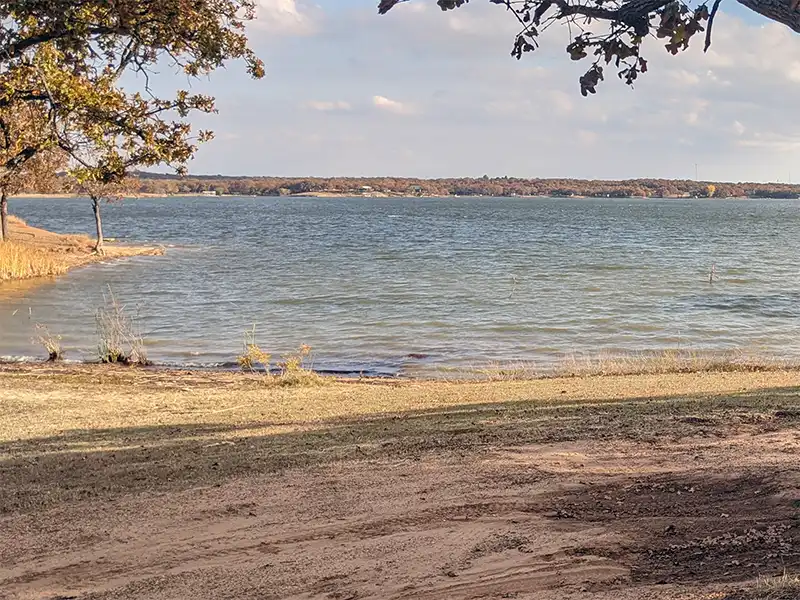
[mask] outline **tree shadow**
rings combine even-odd
[[[767,430],[793,426],[800,422],[800,389],[794,387],[712,396],[641,398],[617,402],[586,403],[582,402],[544,403],[528,400],[447,407],[390,414],[378,414],[294,425],[304,428],[295,432],[263,433],[263,429],[286,424],[265,421],[242,424],[189,424],[66,431],[56,436],[0,443],[0,513],[34,510],[65,501],[87,498],[112,498],[122,494],[186,489],[200,485],[218,485],[231,478],[280,472],[290,468],[320,465],[336,461],[393,458],[417,460],[429,454],[440,456],[477,453],[496,448],[580,440],[626,439],[651,442],[695,436],[720,436],[747,425]]]

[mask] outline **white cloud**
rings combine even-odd
[[[353,108],[348,102],[342,101],[308,101],[305,106],[310,109],[321,112],[345,112],[349,111]]]
[[[582,98],[577,80],[589,64],[572,62],[564,51],[568,30],[552,26],[544,35],[541,47],[517,61],[508,56],[517,25],[505,10],[482,1],[442,14],[431,1],[402,3],[386,17],[375,16],[372,1],[365,7],[338,0],[259,0],[262,8],[269,6],[275,22],[320,21],[311,2],[325,3],[324,25],[316,36],[273,44],[267,63],[273,66],[269,89],[253,103],[247,120],[241,115],[240,135],[250,141],[254,120],[267,132],[269,147],[249,152],[245,143],[236,158],[220,155],[208,158],[209,170],[218,171],[221,157],[238,173],[245,162],[249,172],[263,172],[266,163],[273,172],[329,175],[384,173],[425,176],[500,174],[523,176],[630,177],[643,176],[694,177],[694,162],[702,164],[706,178],[765,180],[784,174],[800,153],[800,122],[792,118],[800,101],[800,37],[777,25],[757,26],[722,12],[716,17],[713,49],[704,54],[699,36],[690,50],[673,57],[663,49],[664,40],[648,39],[643,53],[650,66],[631,89],[620,82],[610,65],[596,95]],[[381,114],[414,115],[413,119],[381,118]],[[336,111],[348,111],[348,119],[327,118]],[[240,88],[229,92],[238,104],[243,101]],[[316,99],[298,106],[310,89]],[[360,140],[343,142],[356,129]],[[351,104],[337,98],[363,98]],[[222,105],[220,119],[231,119]],[[275,134],[284,126],[293,133]],[[398,148],[411,148],[414,152],[400,153]]]
[[[700,83],[700,76],[696,73],[688,71],[684,69],[674,70],[669,71],[669,75],[675,84],[686,87],[693,86]]]
[[[255,29],[267,31],[272,34],[301,35],[306,35],[316,32],[318,28],[318,24],[309,11],[298,6],[297,0],[257,0],[256,11],[256,19],[252,25]]]
[[[380,110],[397,114],[407,115],[415,113],[416,111],[414,107],[408,104],[393,100],[376,94],[373,98],[373,105]]]

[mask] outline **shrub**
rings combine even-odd
[[[293,353],[283,356],[283,361],[278,364],[280,371],[276,379],[276,384],[289,386],[294,385],[322,385],[327,382],[325,378],[314,371],[311,362],[311,347],[307,345],[303,344]]]
[[[255,371],[257,366],[261,366],[268,375],[270,371],[270,367],[271,355],[260,348],[256,340],[256,329],[254,324],[252,329],[244,333],[243,353],[237,357],[237,362],[242,369],[248,371]]]
[[[111,363],[147,365],[148,361],[143,337],[138,326],[138,318],[127,313],[125,305],[120,304],[109,287],[108,295],[104,294],[104,306],[98,309],[96,313],[96,322],[99,341],[98,348],[98,355],[101,362],[106,363]]]
[[[271,354],[263,350],[256,341],[256,329],[254,324],[251,330],[244,332],[243,351],[237,358],[237,362],[243,371],[254,372],[260,368],[263,369],[266,382],[271,385],[291,386],[296,385],[321,385],[326,383],[326,379],[314,371],[310,364],[311,354],[311,347],[307,345],[302,345],[294,352],[283,356],[282,361],[276,364],[275,373],[271,366]]]
[[[63,351],[61,345],[61,335],[52,335],[47,326],[42,324],[37,323],[35,326],[36,331],[36,335],[33,342],[42,346],[48,354],[48,360],[54,362],[62,359],[63,355]]]

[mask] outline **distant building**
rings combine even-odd
[[[217,196],[217,195],[216,191],[210,190],[205,190],[207,191],[202,191],[200,195],[203,196]]]

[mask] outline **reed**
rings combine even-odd
[[[98,338],[98,359],[104,363],[117,363],[131,365],[145,365],[149,364],[143,337],[139,327],[137,316],[130,315],[125,305],[120,303],[109,288],[108,293],[104,295],[105,304],[96,311],[96,322]]]

